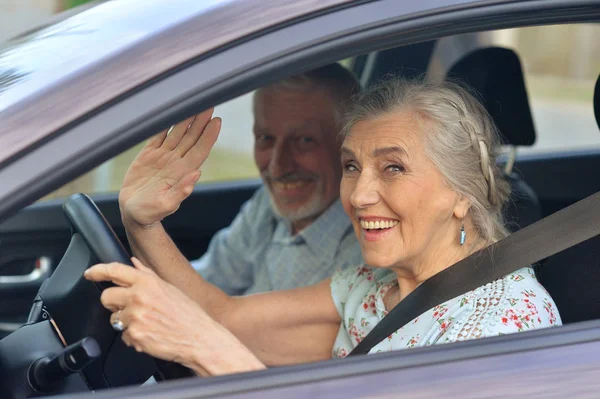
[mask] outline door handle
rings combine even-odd
[[[25,275],[0,275],[0,288],[10,288],[39,286],[48,277],[49,277],[52,271],[52,267],[51,258],[44,256],[35,259],[35,265],[32,271]]]
[[[50,257],[44,256],[35,259],[33,268],[28,274],[22,275],[0,275],[0,293],[2,298],[22,298],[25,302],[30,295],[32,300],[42,284],[52,273],[52,261]],[[0,339],[18,329],[26,320],[18,316],[26,316],[26,314],[12,313],[10,309],[2,309],[2,318],[0,321]],[[0,297],[0,304],[2,300]]]
[[[15,331],[20,328],[23,324],[24,323],[6,322],[0,322],[0,339],[9,334]]]

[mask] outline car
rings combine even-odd
[[[185,376],[185,371],[127,349],[110,328],[106,312],[98,302],[100,289],[81,280],[82,269],[102,259],[127,260],[128,247],[115,192],[84,185],[85,195],[64,196],[66,185],[94,169],[93,180],[111,172],[122,178],[124,168],[106,172],[116,164],[127,164],[144,139],[212,105],[237,121],[222,148],[231,149],[250,138],[249,93],[268,83],[327,63],[340,62],[353,70],[367,86],[392,72],[410,77],[425,74],[432,79],[450,76],[464,80],[480,92],[505,141],[507,152],[502,162],[515,194],[507,215],[515,232],[600,190],[600,137],[598,133],[600,0],[429,0],[425,1],[305,0],[262,1],[123,0],[105,2],[61,18],[0,45],[0,331],[0,391],[6,399],[34,396],[31,380],[43,394],[85,397],[94,389],[96,398],[133,397],[158,398],[234,397],[377,396],[438,397],[444,395],[468,397],[526,395],[533,397],[597,396],[600,363],[600,320],[598,242],[595,238],[542,261],[536,266],[539,279],[554,297],[565,325],[561,327],[457,343],[210,378],[188,378],[154,384],[141,384],[152,375],[162,378]],[[194,260],[205,251],[213,234],[227,225],[260,184],[255,170],[234,151],[224,162],[238,162],[246,179],[200,184],[178,211],[163,222],[184,256]],[[574,86],[529,76],[528,52],[543,53],[538,70],[553,64],[573,65],[581,82]],[[521,55],[507,44],[520,28],[536,34]],[[555,46],[560,37],[576,31],[574,45]],[[538,92],[555,93],[539,101],[531,95],[533,82]],[[76,369],[81,372],[66,373],[63,362]],[[538,134],[541,147],[534,146]]]

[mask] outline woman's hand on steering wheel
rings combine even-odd
[[[174,286],[166,282],[135,258],[132,257],[133,267],[118,263],[100,264],[93,266],[84,273],[86,279],[97,282],[112,281],[116,286],[104,290],[101,296],[101,303],[113,313],[110,324],[120,321],[123,329],[122,339],[129,346],[136,350],[164,360],[177,362],[204,376],[224,374],[262,369],[264,365],[226,329],[214,320],[197,304]]]

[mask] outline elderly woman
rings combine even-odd
[[[362,93],[350,107],[343,127],[341,201],[353,225],[366,265],[336,273],[331,279],[310,287],[241,297],[229,297],[196,275],[183,288],[187,295],[162,279],[134,258],[134,268],[119,264],[97,265],[86,271],[86,278],[95,281],[112,281],[120,286],[103,291],[102,303],[113,312],[111,322],[124,327],[123,339],[128,345],[157,357],[178,362],[205,376],[260,369],[269,366],[345,357],[387,313],[424,281],[480,249],[506,236],[500,211],[508,195],[508,187],[494,160],[499,140],[493,125],[481,104],[466,90],[453,83],[433,84],[417,81],[392,80]],[[532,269],[526,267],[484,286],[441,304],[419,316],[373,348],[371,353],[493,336],[561,324],[556,305],[536,279]],[[207,112],[200,117],[201,123],[188,128],[180,142],[195,142],[196,162],[201,164],[217,136],[220,123]],[[190,171],[172,173],[173,187],[183,199],[189,194],[198,173],[190,162]],[[165,132],[147,144],[151,150],[159,151],[166,136]],[[171,148],[162,150],[168,159],[180,159],[186,152]],[[157,176],[167,176],[166,168],[158,171]]]

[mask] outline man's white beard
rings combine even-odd
[[[299,207],[295,207],[294,209],[289,209],[284,206],[280,208],[274,199],[273,195],[269,188],[269,194],[272,207],[275,214],[280,217],[287,220],[292,223],[308,219],[315,219],[326,210],[328,204],[326,204],[324,199],[325,191],[322,180],[318,180],[317,185],[312,195],[308,201]]]

